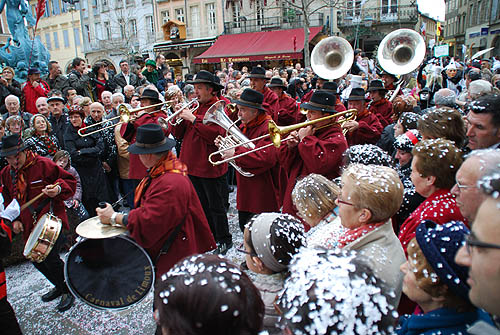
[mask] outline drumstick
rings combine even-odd
[[[20,211],[22,211],[28,207],[41,198],[44,194],[43,192],[39,194],[32,199],[27,202],[20,207]],[[52,188],[59,185],[61,183],[59,182],[56,183],[52,185],[49,185],[53,187]],[[49,186],[48,184],[47,186]]]

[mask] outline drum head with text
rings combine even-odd
[[[87,239],[75,244],[68,254],[65,266],[65,276],[68,287],[74,295],[91,306],[100,309],[121,309],[126,308],[142,300],[149,292],[153,286],[154,280],[154,270],[152,262],[146,252],[132,240],[123,236],[118,236],[113,238],[99,239]]]

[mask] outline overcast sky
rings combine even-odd
[[[430,17],[436,18],[441,21],[444,21],[445,15],[445,5],[444,0],[417,0],[418,7],[420,11],[421,12],[425,14],[429,14]]]

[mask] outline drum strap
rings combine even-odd
[[[37,217],[40,212],[51,200],[50,198],[46,198],[40,202],[38,206],[34,209],[32,206],[28,206],[28,208],[30,211],[33,217],[34,223],[36,223],[37,219]],[[52,212],[52,202],[51,205],[50,212]]]
[[[160,252],[156,258],[155,264],[157,264],[160,257],[162,255],[167,253],[174,241],[180,231],[182,227],[183,223],[181,223],[177,225],[174,230],[168,237],[161,249]]]

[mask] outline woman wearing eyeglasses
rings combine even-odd
[[[469,231],[463,223],[455,221],[440,225],[428,220],[419,225],[416,232],[416,237],[412,239],[408,245],[408,260],[401,267],[401,271],[405,274],[403,282],[403,292],[413,301],[419,305],[414,314],[401,317],[396,331],[397,335],[422,334],[469,334],[468,329],[475,321],[482,320],[491,324],[491,319],[485,312],[473,306],[468,297],[470,287],[467,283],[467,268],[456,263],[454,258]]]
[[[393,230],[390,219],[397,211],[402,203],[403,195],[403,186],[395,170],[388,167],[373,165],[352,164],[341,174],[342,188],[340,196],[336,199],[342,226],[347,229],[338,241],[338,247],[343,249],[356,251],[367,259],[376,276],[394,290],[395,295],[390,302],[393,306],[397,306],[401,295],[402,277],[399,267],[405,261],[404,252]]]

